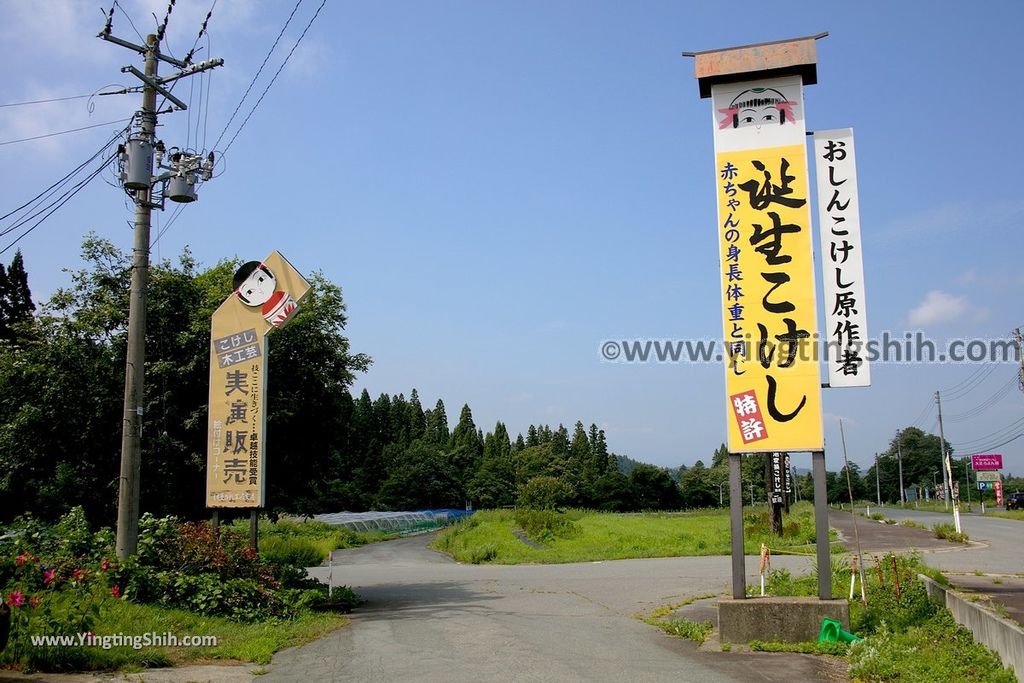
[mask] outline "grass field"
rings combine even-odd
[[[525,542],[515,513],[509,510],[477,512],[469,519],[442,532],[432,545],[461,562],[474,563],[486,562],[502,564],[537,563],[559,563],[636,558],[715,555],[728,555],[730,551],[730,531],[728,511],[715,509],[681,513],[655,513],[623,514],[571,511],[559,515],[559,527],[550,533],[532,534]],[[757,555],[763,541],[774,551],[814,554],[814,525],[811,505],[803,503],[793,507],[792,513],[784,519],[787,533],[781,539],[768,533],[766,508],[745,509],[745,552]]]
[[[70,668],[82,670],[116,670],[129,671],[199,662],[234,660],[259,664],[267,664],[274,653],[282,649],[307,643],[347,624],[349,619],[343,615],[328,613],[310,613],[293,620],[275,620],[259,623],[238,623],[224,618],[203,616],[190,612],[108,598],[103,601],[101,613],[94,630],[98,637],[128,634],[134,637],[146,634],[171,634],[180,639],[186,636],[217,636],[217,645],[204,647],[143,647],[135,649],[128,645],[111,647],[63,647],[53,649],[53,665],[47,665],[48,657],[46,650],[36,649],[33,655],[34,667],[44,670],[60,670]]]
[[[995,510],[987,509],[985,515],[988,516],[1004,518],[1024,521],[1024,510]]]

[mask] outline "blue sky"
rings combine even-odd
[[[606,430],[612,450],[667,467],[707,459],[725,435],[723,369],[717,365],[605,363],[598,352],[604,339],[713,337],[721,334],[710,102],[699,99],[692,61],[679,53],[830,32],[818,45],[819,83],[804,91],[809,130],[852,126],[856,133],[869,324],[872,335],[921,330],[932,338],[1002,337],[1024,322],[1021,304],[1024,200],[1016,189],[1022,145],[1015,122],[1024,105],[1017,31],[1024,13],[1019,3],[900,2],[824,3],[397,2],[329,2],[227,155],[222,170],[155,245],[153,257],[172,258],[186,245],[207,265],[225,257],[259,258],[278,248],[302,271],[320,270],[345,289],[352,345],[375,359],[354,390],[407,394],[415,386],[427,405],[442,397],[453,421],[465,401],[485,431],[502,418],[513,434],[533,423],[595,422]],[[119,67],[141,61],[127,51],[94,38],[104,21],[95,1],[28,3],[0,0],[0,38],[11,56],[2,66],[3,103],[91,93],[110,83],[131,84]],[[211,148],[292,8],[293,3],[219,0],[210,23],[210,55],[224,57],[199,107],[199,78],[175,90],[193,97],[192,111],[163,116],[159,135],[169,145]],[[838,419],[843,417],[851,459],[866,465],[902,425],[936,429],[931,394],[974,377],[977,365],[876,365],[871,388],[826,390],[824,404],[829,468],[841,466]],[[62,268],[78,266],[81,238],[90,229],[129,249],[131,215],[118,188],[96,181],[20,243],[38,300],[69,281]],[[116,127],[0,146],[1,214],[25,201],[91,155]],[[85,99],[0,109],[0,142],[128,117],[140,101],[133,95],[96,98],[91,114]],[[1024,397],[1015,389],[982,413],[947,423],[948,440],[982,447],[1022,417]],[[942,409],[950,417],[968,413],[1006,385],[1016,370],[1010,363],[986,372],[976,388],[951,392]],[[220,148],[225,145],[320,3],[305,0]],[[178,0],[168,31],[171,51],[180,56],[192,43],[210,1]],[[141,31],[151,31],[167,3],[127,0],[121,4]],[[1009,470],[1024,473],[1024,438],[1001,447]],[[114,34],[138,40],[121,11],[114,13]]]

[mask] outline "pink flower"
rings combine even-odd
[[[103,558],[101,562],[101,570],[105,572],[106,571],[111,567],[111,564],[108,559],[104,558]]]
[[[20,590],[16,590],[10,593],[9,593],[6,601],[9,606],[14,607],[21,607],[25,601],[25,596]]]
[[[111,589],[111,593],[114,598],[120,598],[121,596],[121,591],[118,585],[115,584]]]
[[[29,603],[32,608],[36,608],[38,607],[40,603],[40,599],[36,596],[31,596],[33,597],[29,598]]]
[[[85,570],[81,568],[75,568],[72,573],[72,577],[74,581],[80,581],[85,578],[86,574]]]
[[[24,565],[31,560],[31,555],[27,551],[20,554],[16,557],[16,566],[20,567]]]
[[[55,569],[44,569],[44,576],[43,581],[44,585],[49,584],[55,580]]]

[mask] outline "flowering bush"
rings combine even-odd
[[[89,662],[88,652],[81,648],[30,648],[30,635],[76,636],[102,624],[102,606],[118,599],[184,609],[201,614],[221,616],[248,622],[291,618],[327,603],[327,587],[306,577],[304,568],[284,563],[268,563],[249,547],[247,534],[226,528],[215,530],[206,523],[183,522],[173,517],[157,518],[149,514],[142,516],[137,554],[122,562],[114,562],[114,537],[108,528],[92,533],[80,508],[75,508],[51,527],[27,517],[17,520],[11,533],[0,539],[0,604],[10,616],[10,641],[0,654],[0,662],[50,670],[79,668]],[[336,588],[332,606],[357,604],[358,599],[350,590]]]
[[[182,522],[172,517],[158,518],[145,514],[140,521],[139,552],[112,573],[125,596],[130,600],[181,608],[207,615],[225,616],[240,621],[253,621],[274,618],[292,618],[304,609],[321,604],[326,598],[326,588],[318,582],[307,579],[304,570],[285,564],[268,563],[250,548],[246,534],[228,528],[214,529],[206,523]]]
[[[10,637],[0,656],[0,662],[39,665],[39,658],[53,657],[54,653],[30,647],[30,634],[73,636],[92,630],[104,599],[118,588],[115,582],[112,588],[110,571],[117,566],[101,555],[96,547],[106,545],[106,536],[96,537],[89,532],[80,509],[75,509],[50,530],[30,520],[20,520],[17,534],[0,544],[0,600],[10,615]],[[77,647],[62,649],[58,665],[46,668],[72,668],[87,659],[86,654]]]

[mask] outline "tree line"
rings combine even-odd
[[[353,351],[344,332],[348,318],[341,288],[314,272],[311,292],[291,324],[270,336],[267,429],[267,498],[270,511],[306,514],[343,510],[496,507],[524,504],[547,507],[580,506],[612,511],[709,507],[728,502],[726,446],[691,466],[669,469],[646,464],[610,451],[604,432],[596,424],[534,425],[513,437],[501,420],[486,432],[475,423],[470,405],[462,405],[453,428],[441,399],[425,408],[415,388],[406,394],[352,395],[355,376],[371,367],[370,356]],[[119,470],[130,256],[92,234],[82,244],[83,267],[70,272],[70,283],[35,310],[20,252],[6,269],[0,264],[0,522],[27,512],[48,520],[79,504],[91,519],[109,525],[115,518]],[[152,264],[148,294],[141,492],[142,511],[196,518],[204,515],[210,327],[211,314],[230,293],[238,260],[226,260],[202,269],[186,249],[175,262],[167,260]],[[939,464],[938,437],[910,427],[899,434],[906,485],[930,481]],[[766,454],[743,458],[744,495],[765,501]],[[879,479],[885,500],[899,501],[895,439],[880,459]],[[862,475],[854,464],[849,468],[856,498],[873,497],[874,467]],[[828,501],[847,500],[846,470],[828,473]],[[809,475],[797,477],[798,497],[811,500],[814,485]]]

